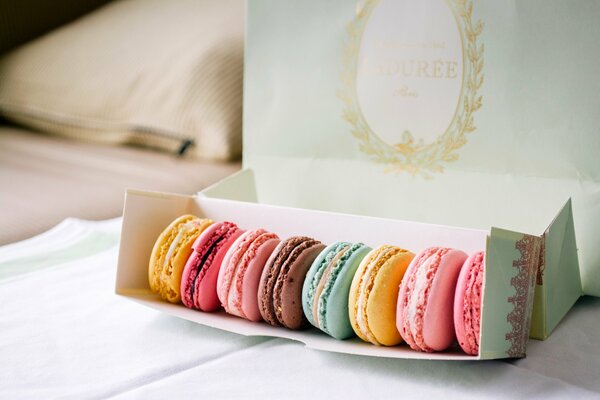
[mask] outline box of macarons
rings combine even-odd
[[[593,125],[581,120],[577,157],[561,148],[569,123],[556,118],[548,131],[548,111],[534,106],[521,107],[523,96],[534,100],[554,83],[532,80],[525,95],[516,83],[531,70],[526,61],[510,64],[503,55],[524,52],[531,43],[505,33],[506,26],[525,23],[509,13],[492,16],[496,5],[467,1],[343,0],[295,3],[248,0],[244,85],[243,170],[194,195],[147,192],[131,189],[126,194],[115,292],[140,304],[183,319],[241,335],[279,337],[304,343],[307,351],[325,351],[377,357],[443,360],[477,360],[525,357],[529,339],[546,340],[581,295],[600,296],[600,248],[594,245],[595,226],[600,226],[598,201],[600,168],[595,159],[600,143]]]

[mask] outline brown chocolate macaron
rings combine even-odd
[[[300,236],[293,236],[279,243],[268,260],[262,273],[258,290],[258,301],[260,314],[266,322],[275,326],[282,325],[290,329],[300,329],[308,324],[303,312],[301,298],[304,279],[314,260],[325,247],[322,243],[312,238]]]

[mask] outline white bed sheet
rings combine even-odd
[[[508,361],[463,362],[419,361],[360,357],[309,350],[298,343],[281,339],[242,336],[202,326],[153,311],[113,294],[121,219],[98,222],[68,219],[46,233],[25,241],[0,247],[0,398],[141,398],[187,398],[202,395],[211,398],[421,398],[467,399],[472,398],[600,398],[600,298],[581,298],[572,311],[546,342],[529,341],[528,358]]]

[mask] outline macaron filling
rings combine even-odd
[[[349,259],[357,251],[364,246],[362,243],[358,243],[351,246],[347,246],[342,249],[331,262],[321,280],[323,284],[318,284],[321,289],[317,294],[316,300],[317,315],[315,319],[319,323],[319,328],[330,334],[327,324],[326,314],[327,310],[327,303],[332,290],[338,276]]]

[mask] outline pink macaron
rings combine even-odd
[[[223,307],[228,313],[253,321],[258,321],[262,320],[258,305],[257,293],[260,279],[265,264],[280,241],[279,237],[275,234],[262,229],[245,231],[232,245],[225,256],[220,270],[217,282],[217,294]]]
[[[459,250],[447,248],[433,247],[423,251],[414,258],[407,270],[400,286],[397,308],[397,327],[403,339],[412,349],[426,352],[443,351],[451,345],[455,338],[453,311],[457,280],[462,266],[468,255]]]
[[[485,253],[481,251],[473,254],[467,259],[463,265],[459,275],[455,294],[454,309],[454,322],[457,339],[462,349],[468,354],[473,355],[477,355],[479,350],[481,315],[482,291],[484,273]]]
[[[213,311],[219,308],[220,304],[217,294],[216,286],[220,268],[224,257],[231,246],[244,231],[240,229],[233,222],[219,222],[212,225],[203,231],[193,244],[193,251],[184,268],[181,283],[181,296],[183,304],[189,308],[205,311]]]

